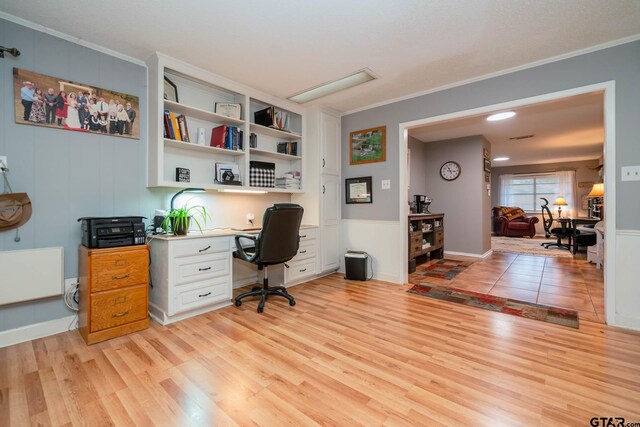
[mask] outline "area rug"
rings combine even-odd
[[[533,238],[533,239],[526,237],[515,237],[493,236],[491,238],[491,247],[494,252],[503,252],[534,255],[540,255],[558,257],[572,257],[571,251],[552,247],[548,249],[542,246],[541,243],[555,243],[558,239]]]
[[[463,271],[472,264],[472,262],[460,261],[445,259],[441,259],[435,263],[419,266],[413,274],[440,278],[450,280],[454,278],[458,274]]]
[[[493,311],[546,322],[578,329],[579,325],[578,313],[576,311],[510,299],[463,290],[453,288],[441,287],[429,284],[424,284],[420,285],[415,285],[410,289],[407,292],[428,297]]]

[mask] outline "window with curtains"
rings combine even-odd
[[[517,206],[528,212],[538,212],[543,201],[539,199],[543,197],[549,201],[550,208],[557,196],[562,195],[567,199],[571,209],[576,208],[573,206],[575,199],[575,171],[560,171],[551,173],[512,174],[500,176],[500,203],[504,206]]]

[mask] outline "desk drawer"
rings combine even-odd
[[[198,256],[186,258],[180,258],[174,261],[175,282],[177,285],[202,280],[209,277],[226,276],[230,275],[230,252],[221,252],[206,256]]]
[[[295,262],[306,259],[311,258],[316,256],[316,243],[315,239],[311,240],[301,240],[299,248],[297,254],[290,262]]]
[[[94,332],[144,319],[148,316],[147,293],[147,284],[142,285],[126,289],[103,292],[91,295],[91,332]]]
[[[196,283],[186,289],[175,294],[175,313],[186,311],[203,306],[226,300],[230,300],[232,295],[231,290],[232,286],[230,282],[230,277],[221,277]]]
[[[315,274],[316,262],[315,258],[311,259],[289,264],[289,268],[286,271],[286,281],[287,283],[295,281],[308,276],[312,276]]]
[[[96,292],[127,287],[133,285],[148,284],[148,250],[144,247],[137,251],[127,251],[119,253],[91,253],[91,268],[94,273],[91,276],[91,292]]]
[[[189,239],[178,242],[172,242],[173,246],[173,257],[177,258],[195,256],[205,256],[210,254],[220,252],[230,252],[230,237],[215,237],[213,238],[199,238]]]
[[[306,228],[304,229],[300,229],[299,231],[300,241],[301,243],[306,240],[316,239],[317,233],[317,228]]]

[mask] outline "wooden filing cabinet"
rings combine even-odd
[[[92,344],[140,330],[147,328],[149,324],[148,307],[148,285],[149,251],[146,245],[100,249],[90,249],[84,246],[79,246],[79,288],[78,292],[79,302],[79,332],[87,344]]]

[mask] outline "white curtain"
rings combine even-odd
[[[555,172],[559,180],[557,192],[556,196],[563,196],[567,202],[568,206],[562,208],[563,213],[563,217],[567,217],[571,218],[576,216],[578,211],[577,186],[575,176],[575,171],[570,170],[568,171],[561,171]]]
[[[513,206],[514,202],[511,188],[514,177],[514,174],[502,174],[499,176],[500,188],[500,194],[499,201],[501,206]]]

